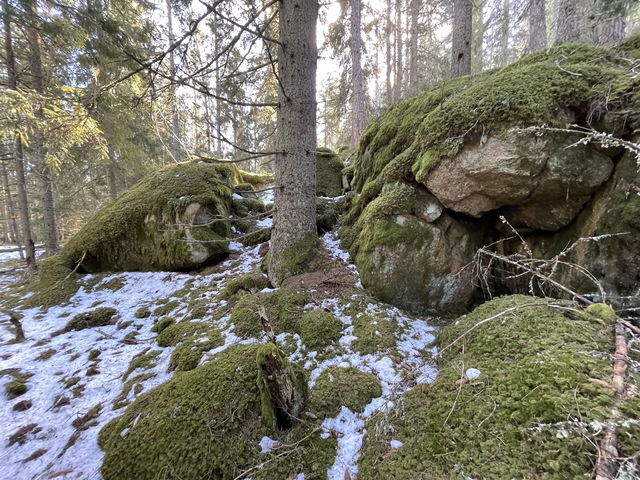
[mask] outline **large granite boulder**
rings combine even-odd
[[[365,285],[384,300],[416,310],[453,311],[466,308],[483,290],[495,293],[520,293],[529,289],[522,271],[505,271],[505,265],[496,262],[474,272],[475,251],[486,245],[507,255],[525,253],[520,234],[540,258],[551,258],[580,237],[627,231],[630,235],[613,237],[601,242],[582,242],[572,250],[570,260],[587,268],[612,296],[639,295],[637,259],[640,255],[636,205],[629,200],[636,173],[620,148],[603,147],[567,130],[569,124],[593,126],[627,140],[640,125],[635,106],[640,95],[626,59],[639,57],[640,37],[636,37],[611,49],[563,45],[532,54],[507,67],[478,75],[458,78],[391,107],[365,131],[353,162],[353,188],[360,194],[342,221],[341,240],[354,258]],[[585,282],[577,268],[551,272],[582,293],[594,293],[593,282]],[[515,273],[517,281],[506,278]]]

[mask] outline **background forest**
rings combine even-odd
[[[33,239],[52,253],[100,208],[147,173],[163,165],[196,156],[241,160],[242,169],[271,172],[275,138],[277,87],[276,45],[277,41],[276,2],[236,2],[92,0],[3,0],[4,49],[0,98],[3,114],[0,126],[2,182],[0,237],[4,243],[20,243],[20,222],[29,218]],[[473,0],[455,2],[443,0],[340,1],[321,3],[318,35],[319,55],[317,89],[318,115],[318,143],[347,155],[368,123],[396,101],[439,84],[451,75],[451,41],[471,41],[471,61],[459,73],[478,72],[510,64],[524,54],[566,40],[594,44],[615,43],[634,31],[640,18],[637,3],[629,0]],[[451,34],[454,13],[473,22],[470,27],[455,28],[456,36]]]

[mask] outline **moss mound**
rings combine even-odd
[[[202,366],[173,378],[168,382],[136,399],[117,422],[109,423],[99,436],[101,445],[105,452],[102,473],[104,480],[155,479],[160,478],[190,480],[209,478],[231,480],[247,469],[265,461],[264,467],[250,472],[253,479],[293,478],[303,472],[306,479],[321,479],[326,477],[326,470],[332,463],[336,448],[336,440],[320,438],[320,432],[313,432],[312,425],[300,426],[281,432],[275,432],[263,426],[260,418],[261,402],[256,380],[257,376],[256,355],[259,345],[244,345],[230,348]],[[268,435],[284,446],[268,454],[261,454],[259,443],[263,435]]]
[[[89,328],[92,328],[109,325],[113,323],[113,318],[117,313],[117,309],[106,307],[102,307],[90,311],[75,315],[66,325],[64,331],[81,330]]]
[[[202,334],[212,329],[212,325],[205,322],[198,322],[185,321],[177,323],[173,323],[167,326],[158,333],[157,342],[159,346],[164,347],[174,346],[186,337]]]
[[[318,196],[327,197],[336,197],[342,194],[342,171],[345,165],[338,154],[327,148],[319,147],[316,162],[316,191]]]
[[[380,383],[376,376],[370,373],[363,372],[354,367],[330,367],[319,376],[311,392],[310,399],[310,407],[314,412],[327,417],[335,417],[340,411],[341,407],[345,406],[354,412],[361,413],[370,400],[382,396],[382,391]]]
[[[228,281],[222,292],[222,296],[225,298],[230,298],[239,292],[244,293],[255,293],[265,288],[269,287],[269,281],[261,272],[252,272],[235,278]]]
[[[299,334],[305,346],[311,350],[321,350],[331,345],[337,344],[340,339],[342,332],[345,326],[336,316],[326,311],[317,309],[307,312],[301,317],[299,324]]]
[[[522,296],[509,296],[486,303],[442,330],[437,338],[442,354],[439,362],[440,374],[433,385],[421,385],[405,394],[383,428],[370,424],[360,462],[362,478],[371,479],[419,479],[421,472],[430,472],[430,478],[449,478],[453,475],[476,478],[521,478],[538,479],[591,478],[597,440],[589,423],[605,420],[607,407],[612,404],[613,393],[590,379],[609,381],[612,373],[609,357],[614,348],[611,319],[599,312],[581,312],[569,303]],[[389,456],[389,442],[394,438],[405,444]],[[498,315],[495,319],[477,325],[479,321]]]
[[[203,353],[224,344],[224,340],[219,332],[215,331],[211,331],[204,337],[196,335],[183,339],[173,351],[170,360],[169,369],[179,371],[187,371],[196,368],[202,357]]]
[[[231,314],[230,321],[234,326],[234,333],[241,337],[260,337],[263,331],[261,320],[261,313],[267,317],[275,334],[286,332],[299,332],[299,319],[303,314],[302,309],[306,302],[304,295],[289,289],[282,288],[275,291],[248,295],[241,298],[234,307]]]
[[[353,323],[354,327],[353,334],[357,337],[352,343],[352,348],[363,355],[374,354],[378,352],[396,352],[396,334],[398,330],[398,326],[394,319],[388,318],[384,318],[367,315],[362,315],[354,319]]]

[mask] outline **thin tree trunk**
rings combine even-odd
[[[409,36],[410,34],[409,49],[409,91],[413,94],[417,92],[418,88],[418,36],[419,38],[418,25],[419,15],[421,4],[421,0],[411,0],[410,9],[410,16],[411,20]]]
[[[115,152],[112,146],[109,144],[108,150],[108,154],[109,162],[107,166],[107,182],[108,186],[109,194],[111,201],[116,201],[118,194],[116,173],[117,165],[115,156]]]
[[[399,101],[402,95],[403,71],[403,55],[402,8],[402,0],[396,0],[396,14],[395,37],[396,56],[395,57],[395,73],[394,96],[394,101]]]
[[[498,53],[499,61],[499,66],[504,66],[508,64],[509,52],[510,15],[510,0],[503,0],[502,9],[501,27],[500,31],[499,54]]]
[[[278,153],[275,160],[275,209],[270,251],[269,278],[276,287],[288,275],[286,254],[289,248],[317,234],[315,218],[316,212],[316,180],[315,176],[316,154],[316,77],[317,59],[316,30],[318,0],[281,0],[279,13],[280,41],[278,64],[280,77],[278,123]]]
[[[547,32],[546,23],[545,0],[529,0],[528,31],[528,46],[527,51],[532,52],[542,50],[547,48]]]
[[[389,106],[392,102],[392,90],[391,79],[393,67],[392,46],[392,24],[391,19],[392,5],[391,0],[388,0],[388,3],[386,13],[386,29],[385,27],[386,39],[385,41],[386,45],[386,103]]]
[[[176,87],[173,83],[170,89],[171,101],[172,130],[171,149],[171,154],[175,162],[181,162],[181,135],[178,110],[177,105]],[[169,44],[172,45],[175,41],[173,30],[173,18],[172,13],[171,0],[166,0],[167,14],[167,23],[169,38]],[[172,49],[169,54],[169,66],[171,78],[175,78],[176,74],[175,55]]]
[[[33,241],[24,168],[24,161],[21,135],[16,134],[14,155],[17,191],[18,208],[20,217],[20,222],[22,242],[25,248],[25,259],[29,269],[36,269],[35,256],[35,246]],[[7,87],[13,90],[17,90],[17,74],[12,35],[11,22],[11,13],[8,0],[2,0],[3,8],[3,18],[5,34],[5,50],[7,70]]]
[[[361,135],[366,125],[364,80],[361,62],[362,51],[361,30],[361,21],[360,0],[350,0],[351,11],[350,32],[350,45],[352,65],[352,98],[351,104],[352,108],[351,135],[351,147],[357,146]]]
[[[471,0],[454,0],[454,12],[453,17],[452,40],[451,73],[452,78],[470,74],[471,72],[471,45],[473,5]]]
[[[487,24],[484,19],[484,7],[486,4],[486,0],[475,3],[472,25],[473,30],[472,37],[472,72],[481,72],[484,67],[484,36],[487,28]]]
[[[19,248],[20,259],[24,259],[24,253],[22,249],[22,245],[16,220],[16,213],[11,190],[7,168],[5,161],[2,161],[2,177],[3,185],[6,196],[7,220],[8,230],[10,234],[10,241],[16,244]]]

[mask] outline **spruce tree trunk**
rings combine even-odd
[[[52,169],[46,164],[46,157],[47,153],[44,144],[44,139],[41,133],[37,132],[32,135],[31,148],[41,184],[42,203],[45,240],[45,250],[48,257],[58,252],[58,235],[56,223]],[[44,72],[42,64],[42,57],[40,45],[39,19],[36,0],[23,0],[23,4],[30,22],[27,32],[30,49],[30,69],[34,90],[41,95],[45,94]],[[37,114],[43,118],[43,113],[41,109]]]
[[[176,88],[174,83],[170,88],[171,100],[172,130],[171,149],[171,154],[175,162],[181,162],[181,145],[180,143],[181,135],[177,105]],[[166,0],[167,14],[167,24],[169,36],[169,42],[171,46],[175,40],[173,32],[173,21],[171,4],[171,0]],[[172,49],[169,54],[169,61],[170,75],[172,79],[175,79],[176,75],[175,55]]]
[[[399,101],[402,95],[403,71],[403,43],[402,20],[402,0],[396,0],[396,14],[395,37],[395,45],[396,49],[395,60],[395,72],[394,95],[394,101]]]
[[[30,270],[35,270],[36,266],[35,259],[35,246],[33,241],[28,200],[24,168],[24,161],[22,140],[20,136],[16,134],[14,152],[14,156],[17,190],[17,196],[22,242],[25,249],[25,258],[27,266]],[[17,90],[17,74],[12,35],[11,20],[11,13],[8,0],[3,0],[3,17],[5,38],[5,51],[7,70],[7,87],[13,90]]]
[[[109,195],[111,201],[115,201],[118,195],[117,186],[116,172],[117,164],[115,158],[115,152],[112,146],[109,144],[108,151],[109,162],[107,166],[107,180]]]
[[[410,25],[409,56],[409,77],[408,81],[409,85],[409,90],[411,94],[415,94],[418,89],[418,20],[421,4],[421,0],[411,0],[410,7]]]
[[[452,78],[471,74],[471,46],[473,5],[471,0],[454,0],[454,11],[453,16],[452,39],[451,72]]]
[[[1,161],[2,169],[2,176],[3,186],[6,197],[5,206],[6,204],[7,223],[9,236],[9,240],[17,245],[19,249],[19,254],[21,259],[24,259],[24,254],[17,224],[15,208],[12,196],[7,168],[5,161]]]
[[[554,43],[569,42],[577,43],[596,44],[598,41],[598,22],[600,18],[598,7],[599,0],[557,0],[556,19],[556,31]]]
[[[532,52],[542,50],[547,48],[547,32],[546,23],[545,0],[529,0],[528,33],[528,46],[527,51]]]
[[[279,12],[280,40],[278,67],[280,79],[278,120],[278,153],[275,159],[275,209],[270,252],[271,257],[268,270],[270,280],[277,287],[287,275],[288,249],[308,238],[317,235],[315,218],[316,212],[316,178],[315,174],[316,156],[316,73],[317,60],[316,29],[318,10],[318,0],[281,0]]]
[[[351,147],[357,147],[361,135],[366,125],[365,102],[364,80],[361,62],[362,53],[361,28],[361,19],[360,0],[350,0],[351,11],[350,28],[350,45],[352,65],[352,100],[351,104],[352,108],[351,129]]]
[[[392,45],[392,24],[391,19],[392,5],[391,0],[388,0],[388,3],[386,13],[386,24],[385,28],[386,38],[385,42],[386,44],[386,77],[385,81],[386,93],[386,104],[389,105],[392,103],[392,92],[391,79],[393,68]]]

